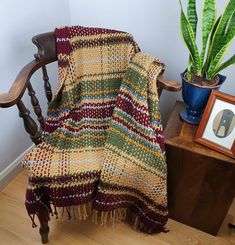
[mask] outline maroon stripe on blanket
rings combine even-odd
[[[43,184],[50,184],[58,182],[61,183],[72,183],[78,181],[94,179],[96,179],[100,177],[100,171],[92,171],[94,172],[89,172],[81,174],[75,174],[71,176],[68,175],[55,177],[33,177],[29,179],[30,184],[32,185]],[[89,152],[89,150],[86,151]]]
[[[129,93],[128,93],[123,90],[122,89],[119,93],[118,98],[118,100],[131,101],[131,102],[134,106],[135,107],[144,111],[146,111],[147,114],[148,108],[144,105],[142,105],[135,101]],[[125,98],[122,97],[124,96]]]
[[[69,61],[67,60],[58,60],[58,65],[61,67],[67,67],[69,65]]]
[[[59,125],[51,125],[46,122],[43,130],[45,133],[49,133],[49,134],[53,132],[59,127],[60,127],[60,123]]]
[[[45,123],[45,125],[43,131],[48,133],[52,133],[54,131],[58,128],[62,126],[64,121],[65,120],[70,116],[68,115],[64,116],[59,117],[55,122],[55,120],[53,117],[52,119],[48,118],[47,119]],[[55,124],[57,125],[54,125]]]
[[[51,202],[52,203],[57,207],[66,207],[74,205],[79,205],[90,202],[90,201],[94,199],[97,189],[98,184],[98,180],[97,180],[84,187],[86,188],[85,190],[83,185],[82,187],[78,185],[65,188],[49,188],[44,186],[44,187],[37,188],[33,190],[31,189],[27,189],[26,194],[26,202],[25,202],[27,210],[30,214],[34,214],[39,211],[38,207],[41,205],[45,206],[49,206]]]
[[[99,109],[91,109],[85,108],[87,109],[83,109],[78,113],[75,111],[71,111],[70,116],[70,118],[76,121],[80,121],[83,118],[89,118],[100,119],[104,118],[111,117],[113,112],[113,108],[104,108],[97,110]]]
[[[125,185],[120,186],[116,184],[112,184],[106,183],[102,181],[100,181],[99,185],[101,188],[101,190],[104,189],[115,191],[116,190],[120,190],[129,192],[134,193],[135,193],[141,197],[143,199],[150,205],[151,205],[157,209],[163,212],[167,212],[168,208],[165,206],[158,204],[157,204],[151,199],[143,193],[136,189],[128,186],[123,186]]]
[[[65,128],[71,132],[77,132],[77,133],[85,129],[98,130],[98,131],[107,130],[109,126],[110,125],[99,125],[95,126],[91,125],[86,124],[88,125],[82,125],[81,127],[77,128],[72,127],[68,125],[64,125],[63,128]]]
[[[126,33],[121,31],[116,30],[112,30],[104,28],[89,27],[77,26],[72,26],[71,28],[70,26],[70,31],[71,37],[84,36],[88,36],[100,34],[119,33]]]
[[[74,205],[78,205],[90,202],[92,200],[93,200],[96,193],[99,180],[99,173],[86,174],[85,175],[56,178],[36,178],[30,179],[30,183],[32,187],[37,187],[33,189],[27,189],[26,194],[26,200],[25,204],[29,214],[35,214],[40,208],[42,206],[50,207],[50,203],[52,203],[57,207],[65,207]],[[91,182],[87,184],[80,184],[74,185],[75,181],[80,181],[84,179]],[[66,187],[60,187],[60,185],[57,186],[57,182],[61,184],[68,183],[73,184],[73,185]],[[57,187],[47,187],[53,184]],[[86,176],[89,175],[89,177]]]
[[[148,113],[147,115],[144,113],[138,110],[137,111],[138,105],[139,104],[136,104],[130,97],[130,101],[129,101],[125,99],[121,98],[121,96],[118,96],[118,97],[115,109],[117,108],[123,111],[131,117],[132,117],[139,123],[144,126],[149,126],[150,124],[150,119]],[[122,91],[120,94],[120,95],[124,95]]]
[[[63,28],[56,28],[54,32],[55,33],[56,41],[56,53],[59,54],[64,54],[69,55],[71,51],[71,46],[69,40],[70,36],[69,32],[69,28],[67,27]]]
[[[163,130],[158,129],[156,130],[155,131],[155,132],[157,136],[157,141],[159,144],[162,151],[165,151],[165,144],[163,134]],[[163,137],[158,137],[158,135],[161,135]]]
[[[130,208],[132,209],[136,207],[137,206],[138,207],[137,212],[137,214],[141,214],[145,213],[147,216],[150,211],[152,210],[141,200],[140,199],[128,194],[114,194],[102,193],[100,190],[97,194],[93,204],[93,208],[99,211],[110,211],[114,209],[126,208]],[[157,220],[161,219],[166,216],[159,213],[158,214],[156,210],[153,211],[154,216],[149,216],[153,219]],[[101,200],[108,200],[108,202],[104,202]]]

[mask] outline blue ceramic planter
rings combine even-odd
[[[182,112],[181,110],[180,116],[183,120],[191,124],[199,124],[200,121],[210,95],[212,90],[214,89],[218,90],[223,83],[225,81],[226,77],[222,75],[219,75],[219,82],[216,86],[210,87],[201,86],[194,84],[191,83],[186,80],[184,76],[186,72],[186,71],[180,74],[182,79],[182,93],[183,99],[186,105],[186,107]]]

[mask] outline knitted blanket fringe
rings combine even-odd
[[[84,220],[90,217],[94,223],[104,225],[113,224],[123,220],[138,230],[148,233],[166,232],[165,226],[168,218],[167,195],[167,168],[165,160],[163,129],[161,122],[156,82],[157,76],[164,72],[164,64],[157,59],[141,52],[138,46],[129,33],[99,28],[89,28],[78,26],[60,28],[55,30],[58,61],[59,83],[51,101],[48,106],[48,114],[43,131],[43,142],[37,146],[23,159],[22,164],[29,172],[29,183],[27,188],[25,206],[35,228],[34,218],[43,209],[48,210],[48,216],[44,218],[49,220],[51,214],[61,218],[75,218]]]
[[[75,205],[64,207],[57,207],[54,205],[50,205],[49,208],[47,206],[48,213],[48,217],[44,217],[49,221],[50,219],[50,215],[56,217],[56,219],[67,220],[77,220],[84,221],[89,220],[96,225],[104,226],[111,225],[114,229],[115,223],[119,223],[123,221],[129,224],[135,230],[143,231],[143,232],[151,234],[153,229],[146,230],[145,226],[139,219],[137,215],[126,208],[121,208],[115,209],[111,211],[98,211],[92,209],[92,202],[89,202],[81,205]],[[32,227],[36,229],[37,225],[35,221],[35,216],[38,213],[31,215],[30,213],[29,216],[32,222]],[[166,233],[170,231],[160,224],[155,232],[162,232]]]

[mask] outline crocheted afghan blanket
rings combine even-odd
[[[69,217],[85,218],[90,215],[95,223],[106,224],[124,220],[139,230],[148,233],[155,233],[163,231],[168,218],[166,181],[167,175],[167,169],[165,158],[163,136],[163,130],[160,118],[159,105],[156,82],[157,76],[164,71],[164,65],[157,59],[141,52],[130,34],[118,31],[98,28],[87,28],[79,26],[61,28],[55,30],[59,70],[59,83],[53,98],[48,107],[48,114],[45,124],[43,142],[36,146],[24,159],[22,163],[29,173],[29,182],[26,194],[26,208],[32,220],[40,209],[46,207],[50,213],[54,204],[56,216],[58,208]]]

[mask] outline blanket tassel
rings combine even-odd
[[[37,226],[35,222],[35,214],[31,215],[32,214],[28,214],[32,222],[32,228],[36,228]]]

